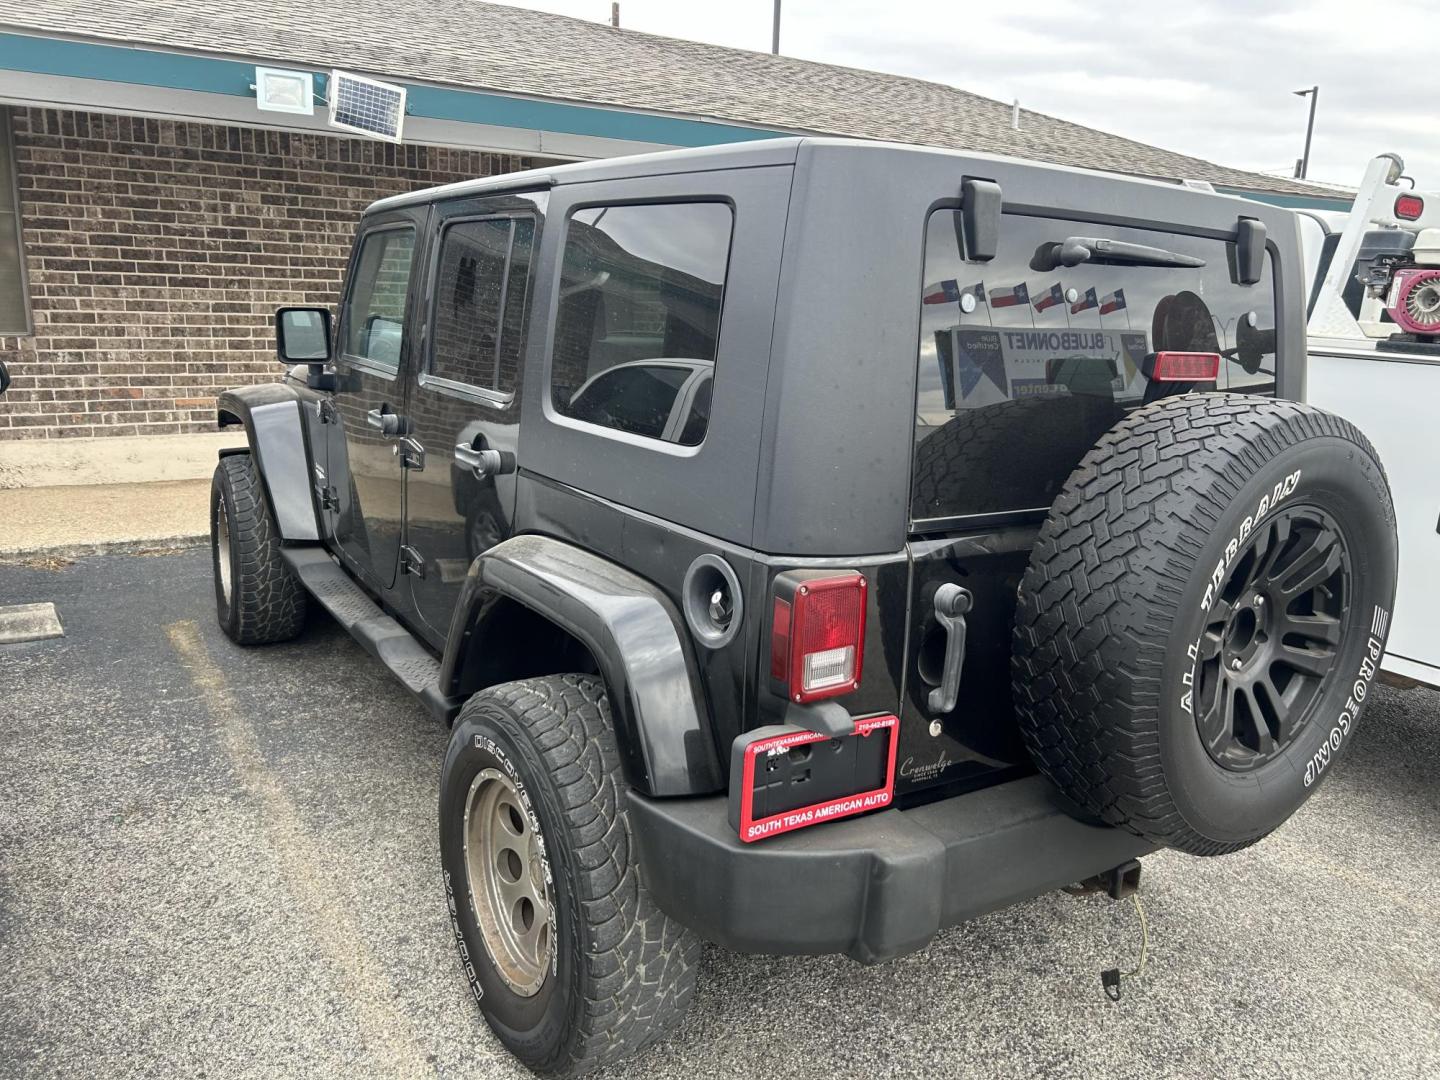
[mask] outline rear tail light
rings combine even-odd
[[[857,572],[813,571],[793,571],[776,577],[772,625],[771,676],[780,691],[793,702],[806,703],[852,692],[860,685],[865,625],[866,579]]]
[[[1394,206],[1394,216],[1404,220],[1419,220],[1424,210],[1424,202],[1421,197],[1411,194],[1401,194],[1396,199]]]
[[[1221,357],[1218,353],[1162,351],[1146,357],[1142,370],[1147,378],[1160,382],[1215,382],[1218,378]]]

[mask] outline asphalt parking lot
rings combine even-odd
[[[508,1077],[526,1075],[498,1048],[471,1001],[453,955],[439,878],[434,807],[445,732],[322,614],[294,644],[247,651],[228,644],[215,625],[206,551],[0,563],[0,603],[56,602],[67,637],[0,649],[0,1077]],[[942,934],[925,952],[869,970],[839,958],[777,959],[706,950],[699,998],[679,1034],[607,1076],[652,1077],[888,1075],[1018,1077],[1436,1077],[1440,1063],[1440,694],[1381,689],[1349,756],[1298,818],[1255,850],[1209,862],[1166,853],[1147,859],[1145,893],[1153,945],[1148,975],[1114,1005],[1101,996],[1100,969],[1132,964],[1139,940],[1133,908],[1093,898],[1044,897]]]

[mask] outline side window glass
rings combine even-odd
[[[639,436],[696,446],[703,440],[709,413],[709,387],[701,400],[694,396],[684,418],[676,415],[686,387],[713,377],[733,220],[732,209],[724,203],[703,202],[592,207],[578,211],[569,222],[562,258],[562,276],[551,372],[551,400],[557,413]]]
[[[372,231],[363,241],[345,311],[345,353],[397,371],[399,365],[414,244],[414,231],[408,228]]]
[[[429,373],[435,377],[508,395],[517,389],[530,285],[530,270],[535,230],[534,219],[522,217],[464,221],[448,226],[442,234],[432,326],[433,344]]]

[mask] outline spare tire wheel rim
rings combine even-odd
[[[548,876],[543,835],[513,780],[499,769],[485,768],[476,775],[467,793],[463,842],[469,900],[487,951],[501,979],[516,994],[529,998],[541,989],[555,943],[554,904]]]
[[[1307,726],[1343,651],[1354,585],[1349,544],[1342,528],[1331,514],[1310,504],[1295,504],[1263,520],[1242,545],[1204,618],[1195,662],[1195,717],[1199,736],[1214,762],[1229,771],[1242,772],[1260,768],[1285,752]]]

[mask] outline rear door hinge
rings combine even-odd
[[[400,549],[400,569],[402,573],[411,574],[423,579],[425,575],[425,567],[423,558],[416,548],[408,545],[402,545]]]
[[[423,471],[425,463],[425,448],[413,438],[405,437],[396,444],[395,453],[399,460],[401,468],[416,471]]]

